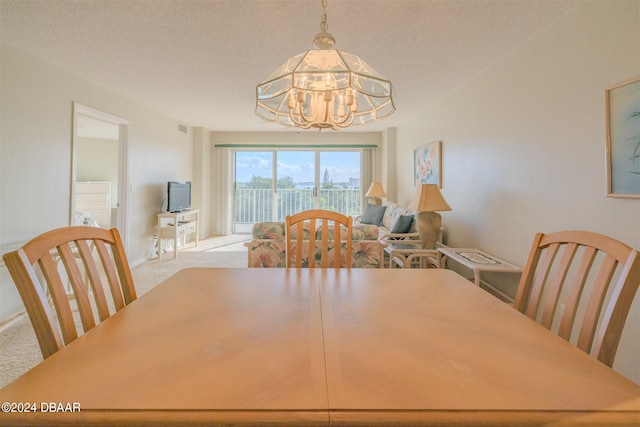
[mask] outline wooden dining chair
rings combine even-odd
[[[351,268],[352,236],[352,228],[353,218],[336,212],[325,210],[308,210],[286,217],[286,267],[307,267],[312,268],[316,267],[325,268],[332,266],[338,269],[343,266],[347,268]],[[342,241],[346,241],[344,261],[342,257]],[[317,230],[320,235],[320,245],[317,249]],[[315,226],[319,221],[319,229]],[[305,225],[309,227],[305,233]],[[318,260],[320,265],[315,265]],[[334,244],[332,249],[330,243]]]
[[[17,250],[4,255],[3,259],[15,283],[32,323],[43,355],[45,359],[77,338],[78,332],[74,318],[74,312],[64,285],[65,279],[69,282],[82,326],[82,331],[86,332],[137,298],[131,273],[118,229],[106,229],[83,226],[72,226],[53,230],[36,237]],[[104,281],[108,285],[110,296],[105,293]],[[55,306],[55,315],[49,301]],[[44,279],[45,285],[41,284],[40,277]]]
[[[587,231],[564,231],[547,234],[536,233],[513,306],[520,311],[607,365],[612,366],[620,338],[627,316],[640,282],[640,253],[627,245],[607,236]]]

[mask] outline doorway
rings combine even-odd
[[[129,121],[74,102],[74,130],[73,135],[70,225],[87,225],[105,228],[118,228],[124,243],[127,247],[126,233],[128,173],[128,155],[127,138]]]

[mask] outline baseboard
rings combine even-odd
[[[150,255],[145,257],[129,263],[131,269],[142,264],[154,258],[156,258]]]
[[[3,319],[0,319],[0,332],[10,327],[11,326],[16,322],[27,316],[26,310],[24,310],[8,317]]]
[[[513,305],[514,301],[513,298],[484,280],[480,280],[480,287],[489,293],[506,303]]]

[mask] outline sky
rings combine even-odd
[[[335,151],[337,152],[320,152],[320,180],[322,181],[325,170],[328,170],[330,178],[333,182],[348,182],[350,178],[360,179],[360,152]],[[309,182],[314,180],[315,174],[315,151],[277,151],[278,178],[290,176],[297,182]],[[273,152],[264,151],[262,152],[236,152],[236,182],[249,182],[253,176],[272,177]]]

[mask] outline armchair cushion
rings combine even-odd
[[[379,242],[375,240],[354,240],[352,243],[352,257],[351,268],[378,268],[382,267],[383,263],[381,247]],[[310,254],[308,244],[305,243],[302,250],[302,268],[308,267]],[[316,242],[315,250],[313,255],[315,259],[316,265],[319,265],[321,258],[320,247],[321,249],[321,242]],[[346,241],[340,241],[342,258],[341,265],[345,267],[346,261]],[[330,256],[328,264],[329,269],[335,267],[335,258]],[[332,240],[328,242],[329,251],[335,250],[336,241]],[[294,251],[292,258],[295,263],[296,257],[295,249],[297,246],[295,243],[292,247]],[[268,265],[262,265],[259,267],[265,267]]]
[[[376,225],[359,223],[354,225],[352,229],[352,240],[377,240],[378,236],[378,228]],[[334,237],[334,231],[331,226],[328,231],[328,239],[333,241]],[[346,227],[341,225],[341,235],[343,239],[346,235]],[[322,238],[322,232],[319,228],[316,233],[316,239],[321,240]]]
[[[386,232],[390,232],[400,215],[409,213],[406,208],[393,202],[389,202],[386,207],[382,220],[382,225],[387,229]]]
[[[248,249],[248,266],[251,268],[286,268],[286,241],[279,239],[255,239],[245,243],[245,245]],[[383,266],[383,245],[377,240],[354,240],[352,243],[352,268],[379,268]],[[307,267],[309,255],[308,245],[303,246],[303,266]],[[320,258],[319,253],[321,242],[317,241],[314,255],[319,263]],[[342,253],[346,255],[346,241],[340,242],[342,249]],[[335,246],[336,241],[330,241],[329,246],[332,251]],[[329,267],[334,267],[331,263]]]
[[[252,239],[257,240],[265,239],[280,240],[284,240],[285,236],[285,222],[259,222],[254,225],[252,231]],[[378,236],[378,226],[367,224],[355,224],[352,231],[352,240],[377,240]],[[309,223],[305,223],[303,226],[305,240],[310,238]],[[321,230],[316,230],[316,239],[321,239],[322,235]],[[329,239],[333,239],[333,228],[329,229]],[[294,227],[291,234],[295,237],[298,229]],[[346,236],[346,228],[341,227],[344,233],[343,236]]]
[[[386,206],[379,206],[367,203],[362,218],[360,222],[364,224],[381,225],[383,216],[386,210]]]
[[[252,232],[252,239],[285,239],[285,226],[284,222],[259,222],[253,225]]]

